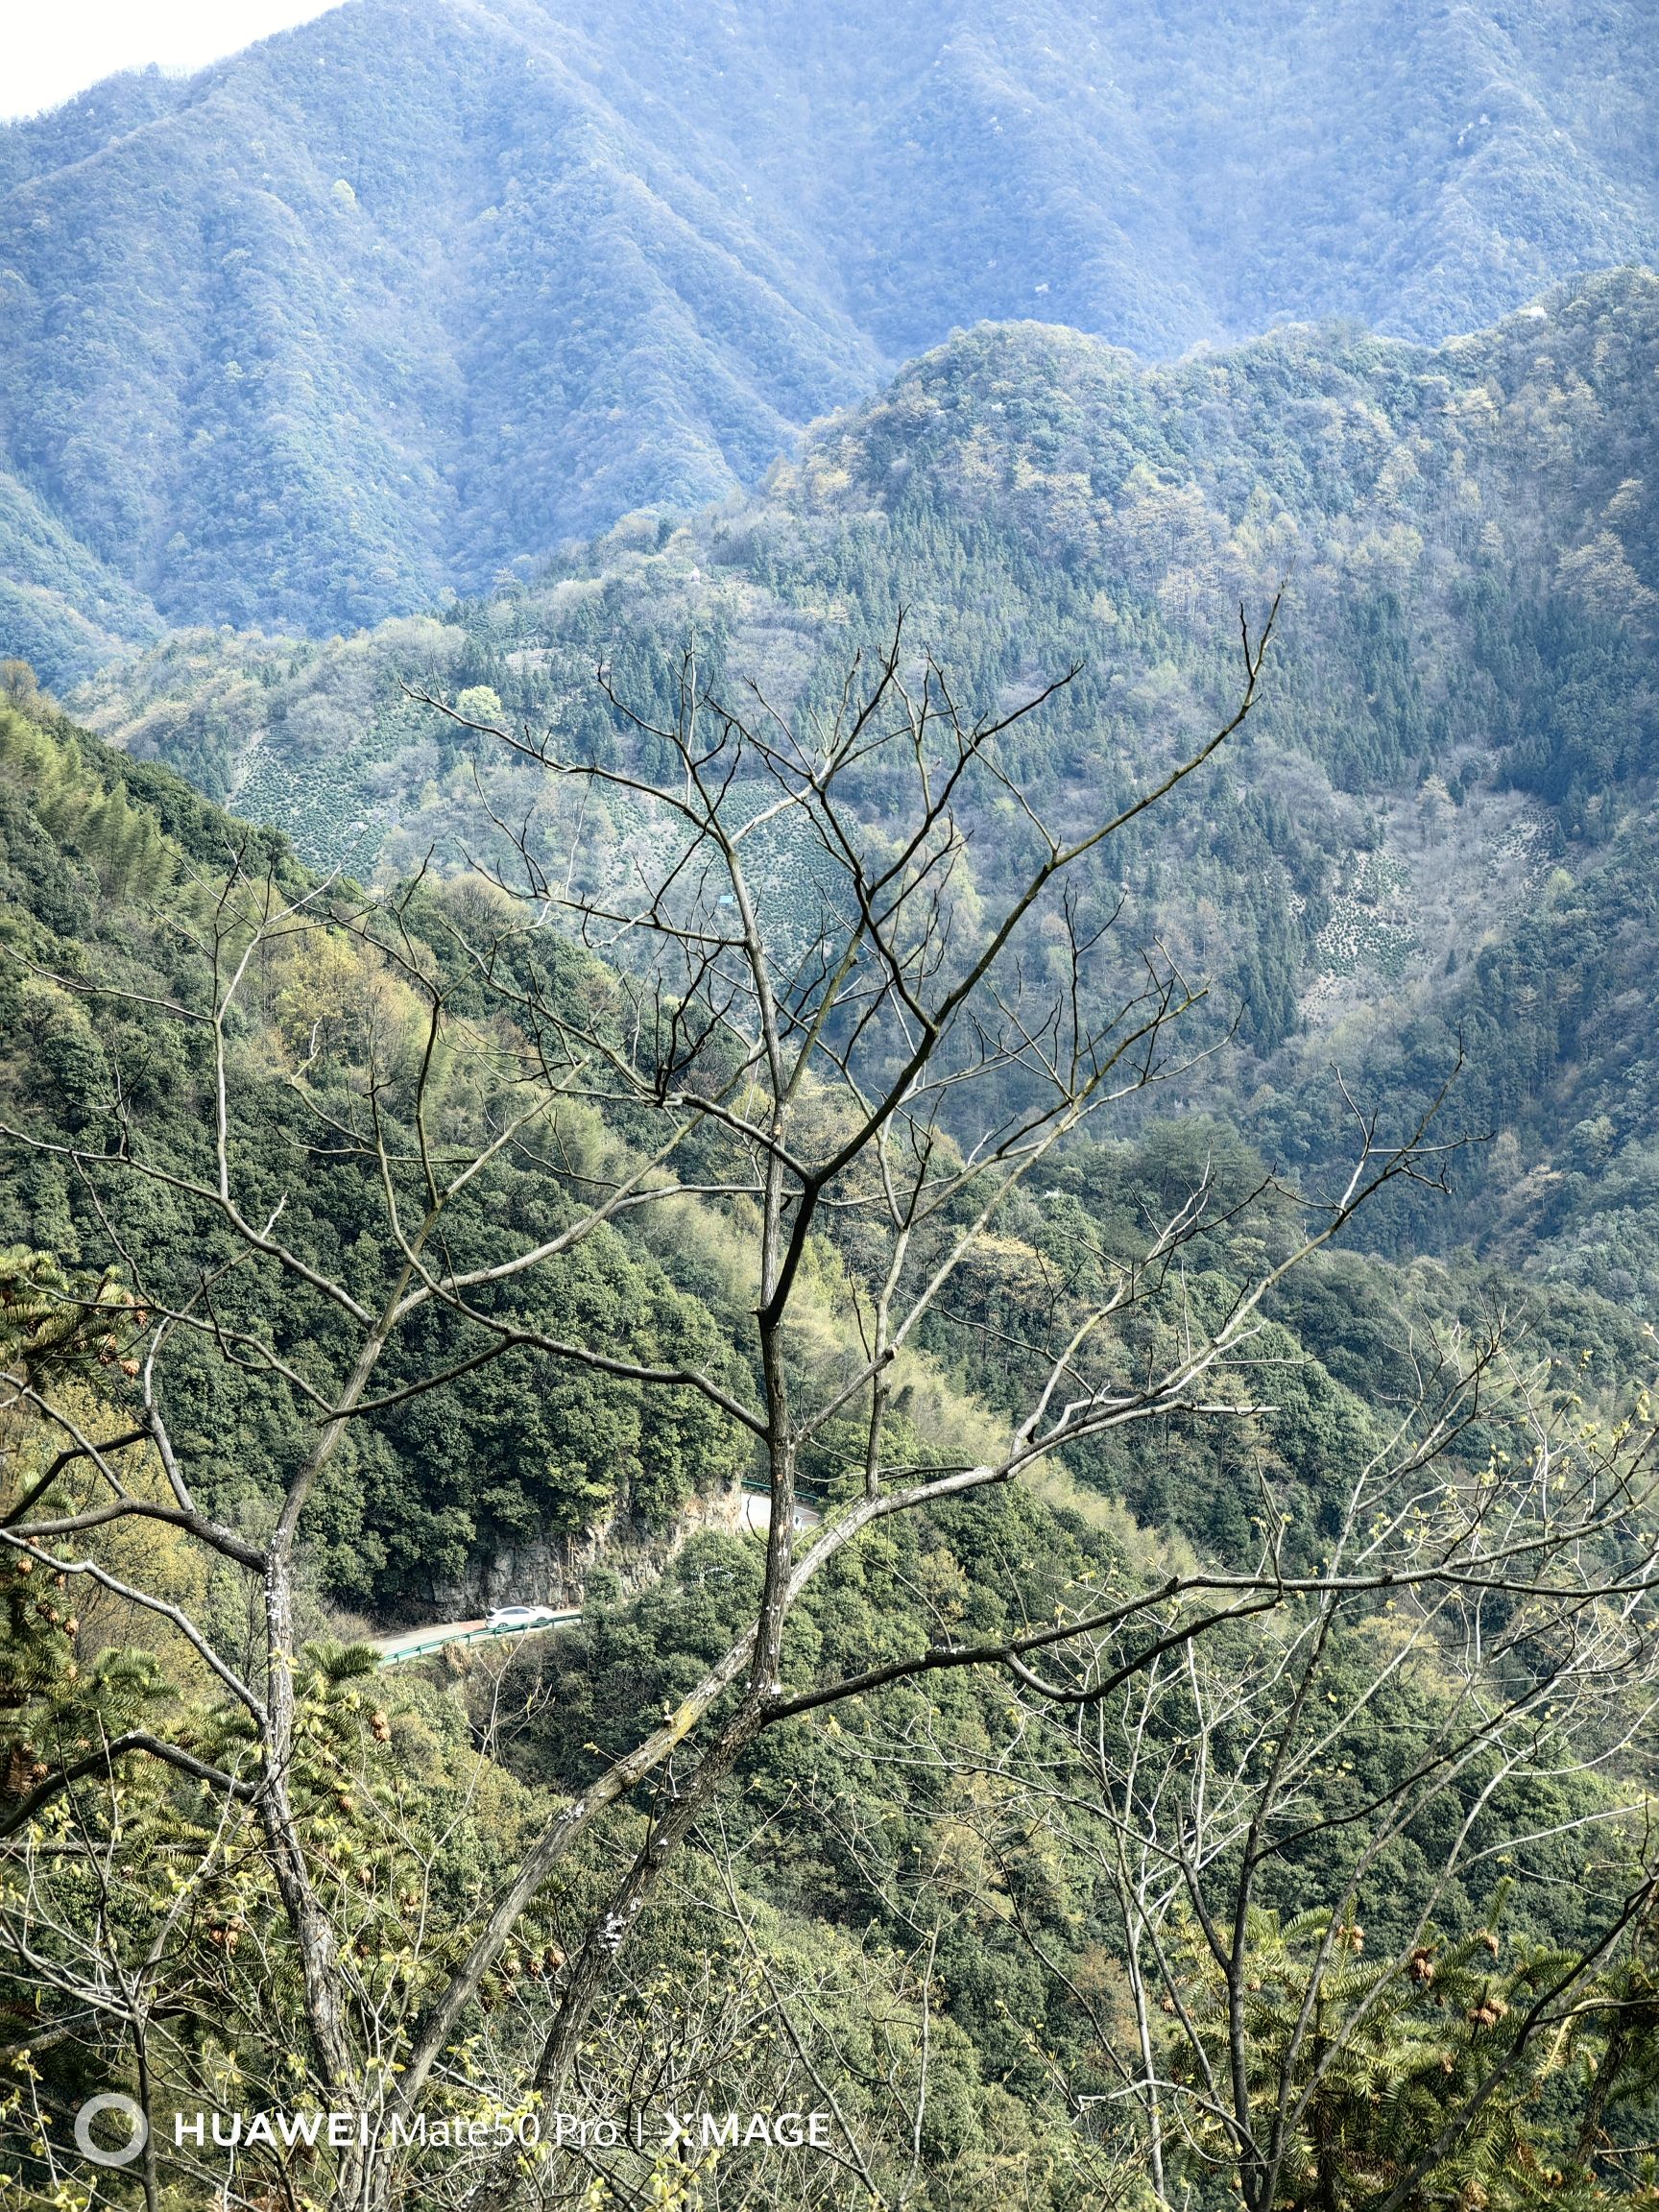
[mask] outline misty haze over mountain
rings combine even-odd
[[[1064,323],[1155,357],[1257,331],[1283,318],[1355,317],[1384,332],[1431,341],[1493,321],[1562,276],[1652,256],[1659,234],[1659,34],[1640,6],[1411,7],[1368,20],[1309,1],[1090,6],[1071,0],[811,1],[353,1],[187,81],[127,75],[0,135],[0,594],[12,643],[62,679],[174,621],[345,628],[471,589],[631,510],[689,508],[758,479],[802,425],[872,391],[906,357],[984,318]]]

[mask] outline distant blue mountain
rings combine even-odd
[[[801,425],[875,389],[896,362],[976,321],[1035,315],[1160,355],[1295,318],[1349,317],[1424,340],[1489,322],[1563,274],[1659,255],[1659,16],[1636,0],[1330,6],[1310,0],[355,0],[185,82],[130,75],[0,134],[0,465],[17,480],[0,498],[0,641],[64,680],[159,619],[349,628],[469,588],[637,507],[692,507],[757,478]]]

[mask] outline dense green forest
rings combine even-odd
[[[1222,1122],[1190,1117],[1060,1148],[982,1232],[943,1203],[962,1258],[894,1370],[881,1452],[930,1479],[999,1451],[1044,1375],[1045,1339],[1147,1270],[1097,1356],[1108,1396],[1215,1345],[1209,1406],[1157,1384],[1138,1425],[1079,1431],[1022,1480],[927,1503],[837,1548],[792,1615],[770,1725],[724,1767],[688,1764],[617,1794],[491,1952],[423,2107],[437,2146],[376,2179],[267,2132],[237,2153],[235,2202],[616,2204],[1065,2208],[1168,2200],[1306,2204],[1599,2202],[1646,2188],[1655,2012],[1644,1860],[1647,1633],[1639,1597],[1650,1575],[1648,1334],[1623,1305],[1489,1268],[1304,1248],[1315,1213]],[[499,1288],[431,1310],[388,1346],[376,1402],[302,1493],[294,1573],[295,1698],[283,1798],[342,1968],[357,2074],[330,2056],[290,1870],[240,1808],[257,1766],[261,1634],[246,1581],[354,1354],[349,1304],[406,1275],[416,1162],[367,1130],[486,1134],[556,1037],[605,1036],[631,985],[560,936],[501,934],[508,902],[475,875],[405,887],[387,907],[310,878],[283,842],[77,730],[12,671],[4,725],[0,1123],[5,1129],[6,1526],[42,1530],[12,1547],[4,1668],[5,2096],[19,2202],[221,2202],[223,2154],[162,2141],[158,2165],[94,2173],[68,2141],[77,2104],[113,2080],[154,2113],[314,2111],[389,2096],[435,1998],[536,1834],[601,1792],[654,1726],[675,1734],[757,1601],[766,1550],[716,1509],[756,1456],[736,1417],[773,1386],[756,1361],[743,1196],[674,1198],[520,1269],[511,1256],[579,1220],[593,1189],[629,1188],[658,1086],[563,1115],[555,1145],[492,1150],[445,1214],[447,1281],[509,1262]],[[535,2058],[605,1931],[615,1868],[637,1851],[653,1886],[582,2040],[563,2104],[588,2111],[818,2112],[837,2155],[613,2141],[540,2161],[519,2149]],[[612,1528],[577,1629],[502,1655],[375,1673],[361,1616],[418,1615],[484,1556]],[[879,1254],[853,1200],[812,1249],[786,1336],[798,1393],[824,1405],[798,1474],[832,1537],[859,1513],[865,1417],[834,1411]],[[1233,2048],[1258,2119],[1243,2150],[1203,2082]],[[1249,1993],[1236,2018],[1201,1931],[1231,1913]],[[657,1386],[548,1356],[554,1338],[658,1371]],[[954,1664],[956,1648],[1043,1652],[1042,1675]],[[228,1088],[228,1212],[214,1196],[214,1133]],[[717,1124],[694,1152],[704,1181],[729,1179]],[[678,1804],[696,1802],[697,1826],[660,1873]],[[838,1125],[809,1089],[798,1145]],[[1202,1625],[1215,1573],[1250,1582]],[[1173,1219],[1180,1271],[1141,1258]],[[1252,1818],[1274,1839],[1260,1867],[1238,1840]],[[1265,1286],[1260,1322],[1231,1337],[1252,1282]],[[868,1695],[819,1708],[838,1681],[875,1673]],[[1160,1836],[1195,1854],[1172,1891]],[[459,1025],[422,1049],[422,1002]],[[671,1379],[706,1376],[731,1412]]]
[[[125,75],[0,132],[0,2212],[1610,2212],[1659,2199],[1659,215],[1653,22],[1636,0],[1354,11],[1262,0],[356,0],[188,79]]]
[[[1647,1310],[1655,1286],[1648,1228],[1650,784],[1659,734],[1651,653],[1659,576],[1651,397],[1659,317],[1651,276],[1604,276],[1432,352],[1353,330],[1293,331],[1156,370],[1074,333],[1024,325],[974,331],[918,362],[878,401],[824,427],[760,494],[676,526],[638,518],[512,592],[326,644],[185,632],[75,695],[78,709],[132,753],[165,759],[252,814],[288,826],[309,860],[389,874],[482,852],[535,796],[534,777],[488,754],[480,784],[470,734],[410,698],[413,687],[600,747],[616,743],[617,718],[592,679],[601,661],[648,690],[686,637],[733,697],[752,682],[787,711],[822,706],[848,651],[874,648],[905,605],[913,642],[938,640],[966,694],[990,700],[1080,670],[1008,762],[1033,799],[1067,822],[1137,786],[1217,711],[1233,677],[1238,602],[1258,617],[1284,588],[1262,708],[1210,779],[1118,842],[1089,891],[1103,907],[1124,892],[1138,922],[1211,989],[1209,1036],[1234,1042],[1191,1078],[1182,1103],[1230,1113],[1270,1158],[1306,1167],[1341,1150],[1323,1070],[1338,1058],[1400,1111],[1431,1094],[1470,1046],[1454,1110],[1466,1133],[1500,1140],[1460,1163],[1454,1207],[1380,1207],[1368,1233],[1400,1253],[1465,1244]],[[781,851],[775,897],[800,900],[804,878]],[[609,819],[618,854],[634,833],[625,808]],[[996,884],[995,839],[974,862]]]
[[[668,1410],[636,1388],[578,1380],[554,1391],[535,1358],[513,1354],[474,1383],[464,1377],[442,1407],[424,1401],[364,1427],[311,1508],[319,1569],[336,1599],[419,1613],[463,1578],[469,1561],[525,1537],[582,1533],[611,1518],[665,1527],[697,1488],[719,1489],[742,1465],[742,1448],[685,1405]],[[279,866],[291,885],[306,879],[280,838],[221,812],[166,769],[131,761],[61,719],[35,725],[12,709],[6,729],[7,929],[32,964],[85,973],[110,953],[160,998],[179,988],[189,955],[170,910],[194,872],[223,866],[232,854]],[[1070,1238],[1107,1236],[1128,1250],[1138,1218],[1212,1175],[1220,1213],[1242,1202],[1267,1173],[1262,1159],[1221,1119],[1198,1116],[1157,1125],[1142,1138],[1070,1148],[1046,1168],[1043,1195],[1020,1201],[1002,1296],[1013,1302],[1074,1262]],[[66,1142],[95,1129],[113,1084],[156,1116],[166,1142],[187,1148],[202,1110],[198,1070],[138,1009],[130,1029],[12,964],[6,1000],[12,1127],[30,1107],[50,1113]],[[668,1233],[607,1236],[539,1284],[538,1320],[629,1344],[637,1353],[736,1359],[744,1286],[694,1216]],[[282,1065],[309,1043],[318,1018],[345,1028],[372,981],[342,946],[275,956],[262,992],[271,1057],[258,1056],[251,1141],[250,1173],[280,1190],[303,1138]],[[1472,1325],[1485,1308],[1517,1298],[1547,1344],[1589,1364],[1609,1389],[1640,1362],[1647,1337],[1629,1303],[1468,1265],[1451,1281],[1446,1311]],[[1363,1396],[1388,1375],[1383,1314],[1398,1294],[1391,1267],[1354,1256],[1323,1262],[1332,1290],[1286,1286],[1285,1315],[1310,1356]],[[278,1472],[293,1410],[269,1379],[227,1377],[213,1358],[184,1351],[176,1380],[193,1432],[215,1436],[227,1503]],[[67,1162],[12,1155],[2,1231],[11,1248],[47,1250],[69,1268],[106,1262],[125,1232]],[[1172,1475],[1162,1443],[1143,1465],[1115,1464],[1108,1484],[1145,1523],[1213,1544],[1237,1531],[1226,1472],[1194,1440],[1190,1487]],[[286,1198],[311,1239],[366,1269],[375,1263],[375,1234],[357,1172],[320,1165]],[[464,1231],[487,1256],[493,1234],[561,1217],[564,1179],[524,1166]],[[141,1203],[145,1235],[181,1239],[167,1263],[187,1277],[200,1262],[196,1223],[150,1194]],[[327,1314],[312,1303],[284,1296],[275,1342],[300,1350],[327,1333]],[[956,1382],[995,1404],[1022,1384],[997,1357],[960,1371]],[[446,906],[466,913],[486,892],[469,879],[428,891],[432,941],[442,942]],[[1238,1232],[1239,1265],[1269,1233],[1266,1214]],[[556,970],[579,990],[583,960],[555,945]],[[948,1327],[929,1325],[946,1369],[959,1364]],[[441,1335],[411,1350],[417,1363],[450,1356]],[[1483,1091],[1491,1078],[1477,1049],[1469,1082]],[[1295,1460],[1305,1481],[1320,1479],[1314,1456]]]
[[[685,1503],[696,1479],[714,1487],[733,1467],[733,1450],[691,1407],[654,1407],[625,1387],[555,1386],[529,1357],[514,1357],[439,1406],[422,1400],[359,1435],[313,1504],[320,1569],[335,1598],[387,1607],[403,1600],[434,1610],[439,1589],[455,1589],[478,1555],[523,1539],[582,1535],[615,1513],[661,1528]],[[280,850],[276,839],[212,812],[165,773],[133,768],[80,737],[60,751],[12,724],[7,740],[11,924],[52,933],[30,944],[30,956],[49,966],[84,961],[77,947],[117,944],[164,988],[179,978],[177,940],[169,917],[153,920],[134,942],[137,904],[178,897],[187,865],[156,832],[157,813],[181,834],[187,855],[209,867],[252,839],[255,854]],[[58,987],[13,976],[9,1035],[15,1075],[72,1137],[92,1124],[115,1070],[132,1067],[133,1098],[160,1110],[170,1138],[183,1145],[200,1113],[196,1070],[172,1040],[102,1022]],[[545,1283],[536,1317],[546,1328],[580,1327],[648,1357],[705,1353],[722,1305],[695,1256],[660,1253],[605,1237]],[[186,1360],[175,1383],[185,1434],[214,1437],[221,1510],[279,1474],[298,1445],[293,1407],[252,1378],[244,1389],[208,1357]],[[79,1266],[129,1233],[118,1217],[105,1223],[68,1165],[41,1157],[8,1175],[6,1244],[52,1251],[64,1265]],[[342,955],[308,949],[270,978],[268,1002],[277,1054],[304,1040],[322,1008],[344,1012],[369,981]],[[322,1166],[294,1203],[307,1210],[302,1234],[366,1268],[373,1264],[373,1236],[353,1176],[337,1183]],[[568,1202],[545,1176],[526,1167],[465,1229],[480,1261],[504,1231],[557,1215]],[[301,1133],[288,1109],[277,1057],[261,1091],[256,1145],[270,1148],[268,1167],[249,1166],[279,1189]],[[277,1316],[278,1343],[301,1358],[328,1334],[327,1312],[301,1298]],[[153,1194],[140,1218],[145,1236],[176,1236],[175,1268],[194,1266],[198,1227],[186,1211],[156,1213]],[[53,841],[67,834],[84,864],[65,876]],[[411,1356],[444,1358],[442,1329]],[[259,1314],[264,1293],[250,1286],[242,1321]]]
[[[1338,19],[1315,0],[1025,5],[968,0],[781,8],[758,0],[500,0],[489,7],[354,0],[184,82],[122,76],[0,133],[0,519],[9,645],[60,685],[165,620],[345,630],[427,607],[445,584],[471,592],[634,510],[683,511],[754,482],[806,422],[875,389],[896,364],[978,321],[1038,316],[1156,357],[1329,315],[1433,343],[1491,322],[1560,278],[1654,255],[1659,233],[1653,21],[1639,0],[1404,9]]]

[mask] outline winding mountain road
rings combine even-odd
[[[580,1619],[581,1607],[557,1610],[551,1617],[529,1624],[492,1628],[484,1617],[425,1625],[368,1640],[384,1667],[433,1654],[454,1644],[522,1638],[550,1632]],[[765,1493],[744,1491],[739,1506],[739,1526],[752,1534],[764,1535],[770,1525],[770,1499]],[[794,1512],[797,1529],[820,1526],[823,1514],[814,1506],[799,1504]]]
[[[370,1640],[383,1667],[432,1654],[453,1644],[479,1641],[496,1642],[546,1633],[580,1619],[580,1608],[562,1609],[548,1619],[518,1626],[492,1628],[484,1618],[431,1624]]]

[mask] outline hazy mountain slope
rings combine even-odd
[[[1279,314],[1354,313],[1384,329],[1434,339],[1512,307],[1552,276],[1655,252],[1659,39],[1637,5],[1343,11],[1232,0],[1225,7],[1075,0],[837,0],[833,8],[743,0],[353,1],[185,83],[121,78],[0,139],[0,458],[104,561],[175,619],[348,626],[426,603],[445,582],[486,586],[503,565],[640,506],[691,506],[757,477],[801,423],[878,385],[886,365],[975,320],[1038,313],[1157,354],[1260,327]]]
[[[1242,744],[1113,856],[1092,890],[1104,908],[1127,888],[1129,940],[1158,938],[1214,989],[1213,1034],[1238,1014],[1239,1044],[1180,1093],[1189,1105],[1228,1095],[1280,1156],[1312,1160],[1341,1143],[1323,1070],[1337,1056],[1403,1107],[1454,1063],[1459,1031],[1480,1042],[1463,1119],[1513,1134],[1508,1153],[1483,1153],[1484,1232],[1503,1227],[1503,1193],[1568,1144],[1578,1120],[1613,1114],[1600,1144],[1659,1142],[1631,1066],[1647,1056],[1654,965],[1646,902],[1659,744],[1659,468],[1651,395],[1659,366],[1659,279],[1627,272],[1571,287],[1494,328],[1431,349],[1342,329],[1292,330],[1159,369],[1079,334],[1035,324],[982,327],[918,360],[880,397],[824,427],[762,493],[679,525],[629,522],[529,587],[325,646],[191,632],[104,676],[75,702],[99,728],[295,833],[310,858],[398,870],[484,840],[468,742],[398,685],[493,686],[506,713],[552,723],[571,745],[619,742],[591,677],[601,658],[647,698],[688,634],[731,691],[752,675],[783,706],[827,701],[849,658],[909,606],[912,636],[946,653],[965,701],[1007,702],[1078,661],[1077,681],[1005,755],[1033,802],[1070,830],[1099,817],[1224,715],[1234,691],[1238,602],[1259,621],[1280,580],[1288,579],[1266,697]],[[486,763],[498,812],[517,821],[532,794],[525,776]],[[1520,1240],[1578,1235],[1532,1211]],[[999,843],[987,834],[974,865],[993,881]],[[1606,1270],[1563,1258],[1568,1273],[1612,1285]]]
[[[152,604],[123,578],[102,565],[31,492],[14,477],[0,470],[0,547],[5,549],[0,570],[0,645],[4,656],[23,658],[62,684],[84,679],[120,649],[159,637],[164,626]]]
[[[1068,802],[1088,805],[1139,758],[1204,726],[1234,682],[1231,655],[1240,596],[1257,611],[1288,580],[1272,685],[1247,757],[1300,762],[1337,805],[1416,783],[1432,766],[1482,789],[1500,782],[1561,809],[1569,837],[1599,830],[1602,795],[1653,766],[1652,639],[1659,594],[1659,469],[1649,392],[1659,361],[1659,279],[1625,272],[1573,287],[1491,330],[1430,349],[1351,331],[1295,329],[1161,369],[1074,332],[1035,324],[982,327],[918,360],[875,400],[825,425],[763,491],[677,524],[635,520],[501,596],[328,645],[184,633],[76,695],[76,707],[135,750],[183,758],[204,786],[228,792],[275,758],[320,788],[348,789],[365,744],[374,753],[377,832],[421,841],[457,819],[445,795],[421,792],[435,757],[398,748],[453,734],[407,707],[395,677],[495,685],[511,711],[589,716],[595,655],[648,652],[694,629],[726,664],[803,702],[902,605],[982,699],[1082,661],[1026,764],[1044,789],[1070,747]],[[325,835],[300,831],[317,860],[338,857]]]

